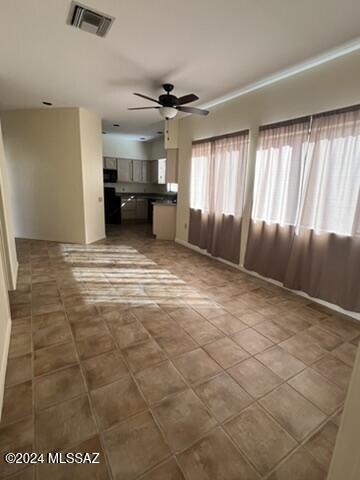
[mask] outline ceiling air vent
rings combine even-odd
[[[114,18],[104,14],[97,11],[91,10],[87,7],[83,5],[77,3],[73,3],[70,11],[68,23],[73,26],[87,32],[95,34],[99,36],[104,37],[108,31],[114,20]]]

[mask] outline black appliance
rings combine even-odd
[[[115,188],[105,187],[104,190],[104,199],[105,221],[106,224],[121,224],[121,197],[116,194]]]
[[[103,177],[104,183],[116,183],[118,178],[117,175],[117,170],[115,169],[103,169]]]

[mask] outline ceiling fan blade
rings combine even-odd
[[[197,95],[193,94],[188,94],[178,98],[178,105],[184,105],[184,104],[192,102],[198,100],[199,98]]]
[[[131,107],[127,109],[130,110],[137,110],[152,109],[157,109],[162,108],[157,106],[153,106],[151,107]]]
[[[191,107],[181,106],[177,106],[176,109],[180,111],[193,114],[197,114],[205,116],[208,115],[209,111],[197,108]]]
[[[160,102],[156,99],[150,97],[142,94],[140,93],[136,93],[135,91],[134,95],[138,96],[151,101],[155,102],[159,104]]]

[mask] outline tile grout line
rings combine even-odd
[[[173,363],[173,358],[176,358],[185,355],[193,350],[181,353],[178,355],[170,357],[167,352],[162,346],[158,344],[156,337],[149,332],[146,327],[143,326],[147,331],[151,340],[155,342],[155,344],[159,347],[161,352],[165,355],[165,359],[155,365],[159,365],[164,362],[168,361],[178,373],[185,383],[187,387],[191,390],[201,403],[210,416],[214,419],[216,423],[215,427],[205,434],[203,438],[210,434],[214,430],[220,427],[223,431],[223,423],[232,421],[232,419],[237,417],[241,412],[239,412],[231,417],[229,417],[221,423],[215,418],[207,406],[202,400],[196,393],[194,389],[195,388],[200,385],[207,382],[216,377],[225,374],[229,375],[229,372],[227,370],[245,361],[250,358],[254,358],[261,363],[264,367],[268,369],[276,375],[274,371],[268,367],[255,357],[256,354],[250,355],[248,358],[236,363],[230,367],[224,368],[212,357],[208,354],[204,348],[207,345],[212,343],[217,340],[212,340],[208,343],[200,344],[187,332],[183,329],[189,337],[193,339],[198,346],[196,348],[200,349],[210,356],[214,362],[220,366],[221,370],[215,374],[208,377],[202,379],[197,382],[193,383],[187,382],[185,378]],[[130,367],[127,362],[126,358],[124,357],[116,339],[108,325],[106,319],[102,315],[102,313],[100,313],[108,330],[110,330],[111,339],[115,340],[115,344],[117,351],[119,351],[121,357],[127,366],[129,374],[135,383],[139,392],[144,398],[145,403],[147,406],[159,430],[162,434],[166,441],[165,435],[160,427],[157,423],[153,413],[152,414],[152,409],[156,403],[151,405],[147,402],[139,385],[136,380],[135,374]],[[77,345],[75,341],[74,334],[71,326],[71,322],[69,320],[66,308],[64,306],[64,311],[66,315],[67,321],[69,325],[72,337],[72,341],[75,347],[75,350],[77,355],[78,361],[81,371],[83,381],[86,388],[86,393],[89,400],[91,406],[92,414],[96,423],[100,437],[102,436],[101,430],[98,425],[96,413],[92,404],[90,390],[87,386],[87,381],[83,370],[82,361],[79,356]],[[261,409],[263,407],[257,402],[262,399],[262,398],[278,388],[282,385],[285,384],[295,376],[302,372],[308,368],[312,368],[313,364],[317,362],[316,361],[309,365],[306,363],[304,369],[303,369],[292,376],[285,380],[280,377],[281,381],[280,385],[279,385],[269,392],[267,392],[264,396],[254,400],[253,404],[258,404]],[[33,422],[34,422],[36,411],[35,413],[34,403],[35,399],[34,386],[35,375],[32,375],[33,407]],[[162,311],[163,310],[171,319],[171,313],[163,307],[160,301],[156,301],[159,299],[155,299],[154,303],[158,305]],[[327,418],[324,421],[325,424],[330,419],[335,417],[336,411],[340,411],[342,407],[340,407],[329,415],[325,414]],[[204,320],[217,329],[217,326],[212,323],[211,321],[195,309],[192,309],[194,311],[204,318]],[[34,349],[32,340],[31,338],[32,351],[31,349],[32,359],[32,367],[34,370]],[[46,373],[40,376],[40,378],[47,375],[55,372],[56,371],[62,370],[70,367],[70,365],[63,368]],[[295,389],[294,389],[298,394],[318,408],[319,408],[308,399]],[[221,338],[228,338],[232,339],[231,335],[221,332],[225,335]],[[268,348],[269,349],[279,345],[279,342],[275,343],[275,344]],[[253,328],[254,326],[247,325],[243,328]],[[161,403],[164,399],[170,397],[168,395],[157,403]],[[32,322],[33,314],[31,309],[31,325],[32,327]],[[103,446],[104,453],[107,458],[106,450]],[[289,338],[293,336],[298,334],[298,332],[292,334]],[[310,432],[309,437],[313,434],[315,430]],[[185,450],[190,449],[193,444],[189,447],[188,445]],[[176,456],[178,453],[177,451],[176,454],[172,454],[176,460]],[[182,328],[177,322],[176,324],[178,328]],[[332,384],[333,384],[328,378],[323,377]],[[61,293],[59,291],[62,304],[63,304]],[[238,382],[234,379],[237,384],[242,388],[243,388]],[[243,456],[243,452],[237,448],[237,449]],[[142,476],[146,474],[146,471],[140,474]],[[180,394],[183,392],[178,392],[172,395]],[[131,418],[139,414],[139,413],[132,415]],[[187,303],[187,307],[191,309],[192,308]],[[321,429],[323,425],[319,425],[319,430]],[[199,439],[194,442],[194,444],[201,440]],[[109,282],[112,286],[112,288],[117,288]],[[331,353],[326,351],[325,355]],[[114,427],[119,424],[120,423],[115,423]],[[151,298],[151,295],[147,294],[147,296]],[[342,344],[346,340],[342,339]],[[272,417],[270,413],[268,412],[266,413]],[[168,298],[165,294],[164,299]],[[303,443],[307,442],[304,438]],[[30,262],[30,267],[32,266],[32,262]],[[93,294],[90,290],[90,296]],[[33,302],[31,302],[31,308],[32,310],[32,306]],[[129,417],[123,420],[127,421]],[[338,384],[334,384],[335,385],[339,388]],[[156,467],[150,467],[153,469],[157,468]],[[109,473],[112,473],[111,468]],[[143,323],[139,320],[138,320],[141,324]],[[282,459],[280,463],[284,462]],[[322,376],[318,371],[317,373]],[[32,287],[32,281],[31,283],[31,289]],[[201,294],[205,297],[206,295]],[[155,366],[154,364],[150,367]],[[109,384],[114,383],[113,381]],[[96,309],[96,304],[94,304]],[[265,320],[266,322],[266,318],[264,316]],[[100,354],[96,356],[103,355]],[[230,375],[231,379],[233,377]],[[250,395],[251,399],[253,397]],[[300,448],[302,444],[298,447]],[[290,452],[289,456],[292,454]],[[161,268],[161,265],[158,266]],[[256,328],[253,329],[256,331]],[[276,420],[275,418],[276,423],[278,423]],[[268,349],[263,350],[265,351]],[[63,403],[59,402],[57,403]],[[164,463],[164,461],[161,462]]]

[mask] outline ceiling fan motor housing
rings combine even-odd
[[[178,100],[176,96],[169,94],[163,94],[159,96],[159,103],[163,106],[169,107],[173,107],[177,105],[178,104]]]

